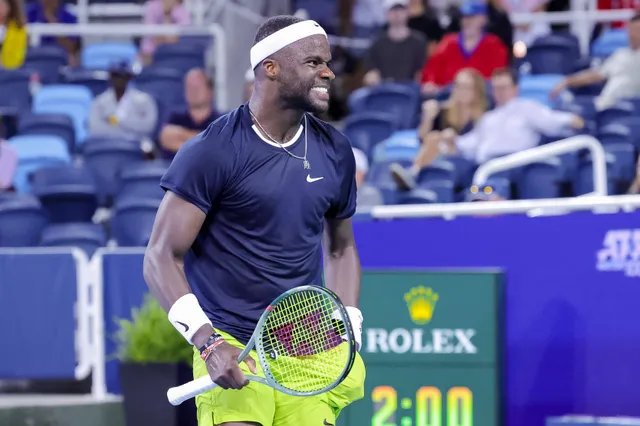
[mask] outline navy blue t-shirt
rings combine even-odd
[[[308,141],[308,158],[312,169],[304,169],[302,160],[292,157],[281,147],[262,138],[254,127],[246,104],[214,121],[203,133],[186,142],[180,149],[161,181],[161,186],[198,207],[208,215],[203,226],[185,259],[184,270],[192,290],[215,327],[227,332],[244,343],[248,341],[261,314],[271,301],[286,290],[303,285],[322,284],[321,242],[325,218],[345,219],[354,215],[356,204],[355,161],[348,138],[326,123],[307,114],[307,129],[300,128],[287,149],[297,156],[303,157],[306,129]]]

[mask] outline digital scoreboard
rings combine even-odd
[[[336,423],[341,426],[499,426],[502,422],[502,307],[503,277],[500,273],[463,271],[430,272],[366,272],[363,277],[360,305],[364,317],[362,354],[367,370],[365,397],[344,410]]]

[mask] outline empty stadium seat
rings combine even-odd
[[[119,246],[146,246],[150,237],[157,210],[161,201],[152,199],[125,199],[115,204],[113,217],[111,222],[112,230],[112,235],[114,239]]]
[[[153,66],[175,70],[183,74],[194,68],[204,68],[205,64],[204,59],[204,50],[199,44],[178,43],[174,44],[162,44],[158,46],[153,55]]]
[[[176,108],[180,106],[185,105],[183,81],[182,73],[173,69],[153,67],[147,67],[133,80],[136,88],[145,92],[151,95],[162,104],[163,108]]]
[[[132,63],[137,56],[137,48],[133,43],[125,42],[104,42],[89,44],[83,48],[81,54],[81,64],[83,68],[88,69],[107,70],[114,62],[125,61]]]
[[[48,223],[48,218],[39,201],[34,197],[21,196],[6,200],[0,203],[0,247],[30,247],[37,246],[40,240],[40,236],[42,231]]]
[[[573,65],[579,57],[579,47],[577,40],[563,36],[559,36],[551,34],[537,38],[532,45],[528,47],[526,56],[524,62],[529,64],[530,74],[568,74],[572,72]]]
[[[30,78],[30,73],[26,70],[0,70],[0,107],[4,112],[10,110],[15,113],[29,110],[31,105]]]
[[[636,148],[640,150],[640,121],[637,117],[633,116],[617,118],[614,123],[605,126],[600,130],[604,131],[608,131],[610,129],[618,129],[615,131],[622,132],[628,132],[630,136],[631,143],[633,143]]]
[[[92,223],[65,223],[63,224],[53,224],[48,226],[43,230],[40,242],[40,246],[51,247],[76,247],[82,250],[90,257],[94,254],[97,249],[106,245],[107,241],[106,234],[102,226]]]
[[[523,167],[519,174],[517,184],[519,199],[534,199],[555,198],[560,196],[560,187],[563,177],[563,172],[561,160],[556,157],[546,160],[527,165]]]
[[[418,188],[435,192],[437,199],[437,203],[449,203],[454,202],[454,185],[452,180],[443,179],[441,180],[430,180],[418,182]]]
[[[613,166],[611,170],[611,178],[627,183],[632,181],[635,177],[636,173],[636,151],[634,146],[630,143],[620,142],[622,143],[611,143],[604,146],[606,155],[613,159]]]
[[[18,128],[18,134],[23,135],[51,135],[58,136],[66,141],[70,153],[75,151],[75,132],[73,120],[69,116],[62,114],[25,114],[20,117]]]
[[[477,166],[474,162],[458,155],[445,155],[438,157],[438,159],[453,164],[454,168],[453,180],[455,186],[464,188],[468,187],[471,183],[472,178]]]
[[[635,110],[634,106],[631,102],[625,101],[619,101],[614,105],[604,110],[598,111],[596,115],[596,121],[598,128],[601,128],[608,125],[613,124],[621,120],[635,115]]]
[[[168,164],[164,162],[142,162],[138,163],[133,163],[121,172],[119,177],[120,181],[119,189],[117,195],[118,199],[131,198],[145,198],[162,199],[164,195],[164,191],[159,185],[160,180],[166,171]]]
[[[611,29],[602,33],[591,45],[591,55],[600,58],[605,58],[611,55],[616,49],[629,46],[628,33],[625,29]]]
[[[66,165],[41,168],[33,173],[31,179],[31,187],[33,194],[37,196],[49,214],[52,223],[77,222],[90,222],[97,208],[97,190],[92,177],[84,167]]]
[[[108,72],[104,71],[86,70],[73,70],[65,74],[64,78],[65,84],[72,84],[87,87],[92,93],[94,97],[106,91],[109,87]]]
[[[360,149],[371,159],[374,146],[386,139],[397,129],[397,124],[393,116],[384,113],[376,112],[367,112],[348,116],[345,121],[343,132],[349,139],[353,146]]]
[[[511,181],[504,177],[491,176],[481,185],[471,185],[468,190],[465,197],[468,202],[486,197],[497,196],[503,199],[511,199]]]
[[[563,80],[563,75],[549,74],[544,75],[536,75],[524,76],[520,79],[519,86],[519,96],[523,98],[534,99],[548,106],[551,106],[551,100],[549,95],[555,86]]]
[[[14,178],[14,185],[17,191],[23,193],[29,192],[30,188],[29,179],[29,175],[33,172],[46,166],[65,164],[71,163],[71,157],[68,151],[67,143],[61,138],[57,136],[41,135],[25,135],[12,137],[9,141],[18,153],[18,166]]]
[[[381,112],[390,114],[396,122],[399,129],[406,129],[417,125],[417,121],[419,109],[420,95],[418,90],[407,85],[385,83],[370,89],[360,97],[353,100],[351,104],[354,112],[358,113],[369,112]]]
[[[437,195],[435,191],[420,188],[416,188],[408,192],[399,194],[397,200],[398,204],[426,204],[437,203],[438,201]]]
[[[412,160],[418,153],[422,142],[419,140],[417,128],[412,130],[403,130],[394,132],[390,137],[375,146],[373,150],[372,159],[374,161],[399,160]]]
[[[594,192],[593,169],[593,165],[590,156],[588,155],[579,162],[572,182],[574,195],[577,196],[588,194]],[[615,194],[616,190],[615,180],[613,176],[615,173],[615,156],[611,155],[607,155],[607,189],[609,195]]]
[[[99,197],[99,204],[104,206],[110,204],[112,198],[117,192],[118,177],[119,173],[123,170],[131,163],[139,162],[144,158],[138,141],[133,141],[107,137],[89,137],[83,147],[83,153],[86,167],[92,175],[97,186]]]
[[[384,204],[384,198],[379,188],[369,185],[364,185],[358,189],[357,194],[357,204],[358,208],[364,207],[366,208]]]
[[[440,181],[445,180],[454,182],[455,165],[447,160],[437,159],[421,169],[415,182],[420,183],[431,181]]]
[[[81,145],[86,137],[87,133],[87,123],[89,118],[93,94],[87,87],[77,85],[65,84],[45,86],[35,95],[33,102],[33,112],[38,113],[49,113],[64,114],[69,116],[73,120],[76,139],[76,146]]]
[[[57,83],[60,79],[60,69],[68,64],[68,54],[63,48],[57,45],[45,45],[43,46],[35,46],[28,49],[22,68],[31,72],[36,73],[39,77],[39,81],[44,84],[50,84]]]
[[[366,182],[379,188],[396,188],[396,185],[391,176],[389,166],[394,163],[397,163],[404,167],[411,167],[413,161],[409,160],[387,160],[383,161],[376,161],[372,163],[366,177]]]

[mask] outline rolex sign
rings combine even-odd
[[[501,305],[502,275],[498,273],[397,271],[393,272],[364,272],[359,305],[364,317],[362,355],[367,371],[365,399],[354,404],[339,416],[338,425],[381,425],[500,426],[501,396],[502,309]]]

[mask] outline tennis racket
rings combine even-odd
[[[351,324],[346,309],[335,294],[326,288],[318,286],[302,286],[287,291],[274,300],[262,314],[250,339],[243,351],[237,356],[240,364],[254,348],[258,356],[258,360],[265,377],[246,375],[247,379],[265,384],[281,392],[296,396],[309,396],[327,392],[342,382],[349,373],[355,360],[356,345]],[[207,375],[180,386],[169,389],[166,396],[172,405],[178,405],[189,399],[218,386]]]

